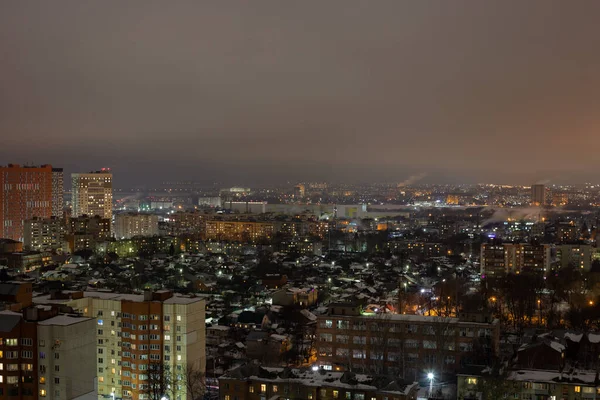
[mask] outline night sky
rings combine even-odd
[[[117,186],[154,183],[168,178],[251,185],[300,180],[359,181],[400,181],[414,174],[427,173],[426,182],[462,182],[531,183],[537,180],[581,182],[598,178],[600,139],[600,1],[398,1],[75,1],[2,1],[0,5],[0,163],[51,163],[70,172],[112,167]]]

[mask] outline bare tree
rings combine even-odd
[[[150,400],[159,400],[170,393],[172,385],[172,371],[168,365],[158,362],[153,362],[148,365],[148,387],[146,391]]]
[[[205,373],[201,369],[196,366],[192,364],[188,364],[182,374],[182,381],[183,386],[185,386],[187,394],[187,398],[191,400],[197,400],[202,399],[206,391],[206,386]]]

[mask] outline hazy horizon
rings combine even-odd
[[[65,168],[66,173],[112,167],[117,187],[155,184],[167,180],[188,180],[249,185],[304,181],[376,182],[401,181],[415,174],[428,173],[423,182],[530,184],[540,180],[564,183],[593,181],[597,175],[596,154],[600,144],[598,108],[600,101],[600,2],[521,1],[381,2],[311,1],[291,3],[268,0],[254,2],[64,1],[48,2],[3,2],[0,6],[0,52],[3,60],[0,76],[0,163],[48,163]]]

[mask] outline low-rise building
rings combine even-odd
[[[247,364],[227,373],[219,378],[219,400],[252,400],[288,398],[334,400],[338,399],[373,400],[416,400],[418,389],[418,382],[405,382],[396,378],[358,374],[350,372],[316,371],[308,369],[273,368],[264,368],[257,365]]]
[[[566,371],[555,371],[528,369],[513,370],[503,373],[494,373],[489,367],[472,367],[467,371],[462,372],[457,375],[457,400],[464,400],[494,398],[527,399],[560,399],[567,400],[596,399],[600,392],[597,381],[597,372],[573,369]]]
[[[298,306],[306,308],[312,306],[317,302],[318,292],[316,288],[304,288],[286,287],[276,291],[272,295],[273,304],[285,306]]]
[[[326,314],[317,317],[317,348],[318,364],[328,370],[341,370],[364,371],[371,373],[386,373],[390,372],[403,373],[405,377],[418,378],[427,370],[434,370],[438,373],[452,373],[457,371],[461,364],[479,359],[489,360],[498,353],[500,325],[497,320],[490,323],[481,323],[461,320],[457,318],[383,313],[376,314],[364,313],[359,305],[344,303],[335,303],[330,305]]]

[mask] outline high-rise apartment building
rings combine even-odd
[[[63,214],[64,202],[64,177],[62,168],[52,168],[52,217],[62,218]]]
[[[0,166],[0,237],[19,241],[23,241],[23,231],[24,221],[34,217],[49,218],[52,213],[52,167],[48,165],[33,167],[10,164],[6,166]]]
[[[54,251],[63,249],[66,234],[63,219],[52,216],[54,217],[44,219],[36,217],[32,219],[25,221],[24,226],[24,246],[26,250],[41,251]]]
[[[0,311],[0,399],[72,399],[94,391],[95,364],[89,361],[96,357],[96,321],[92,318],[87,318],[76,315],[60,314],[57,307],[30,306],[32,296],[31,283],[10,282],[2,284],[3,291],[18,292],[22,294],[17,298],[7,299],[11,304],[11,308],[19,311]]]
[[[103,218],[112,219],[112,203],[113,199],[112,180],[112,173],[107,169],[103,169],[99,171],[87,173],[72,173],[72,203],[73,211],[72,216],[77,217],[83,215],[94,216],[98,215]]]
[[[546,194],[545,185],[541,184],[535,184],[531,186],[531,204],[535,206],[542,206],[546,204]]]
[[[481,245],[481,264],[480,266],[481,274],[489,278],[494,278],[501,277],[509,273],[513,273],[530,272],[545,275],[550,271],[552,246],[548,244],[508,243],[485,243]]]
[[[86,316],[96,318],[97,335],[96,368],[99,398],[123,398],[135,400],[154,399],[150,389],[153,383],[150,370],[157,365],[167,370],[172,377],[183,376],[192,369],[200,374],[205,371],[205,300],[199,297],[178,295],[166,290],[154,292],[146,292],[142,295],[105,292],[72,292],[38,296],[33,299],[36,304],[58,304],[68,307]],[[179,386],[174,384],[169,393],[162,393],[170,399],[187,399],[186,384]]]
[[[159,234],[158,227],[158,216],[152,214],[130,213],[124,214],[117,214],[115,218],[115,224],[114,229],[116,238],[123,239],[129,239],[136,236],[153,236]]]

